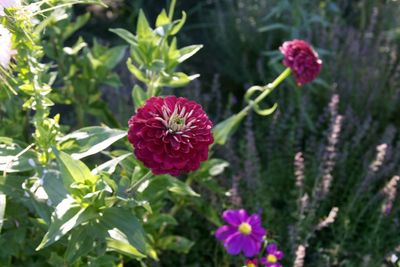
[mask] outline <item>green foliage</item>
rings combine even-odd
[[[264,211],[270,238],[276,240],[285,250],[284,266],[293,264],[297,244],[307,244],[306,266],[382,266],[398,245],[398,198],[389,216],[382,213],[383,187],[398,170],[398,98],[392,97],[398,93],[398,59],[393,42],[399,40],[396,12],[400,7],[393,1],[375,3],[364,1],[262,1],[254,0],[228,1],[179,1],[177,9],[185,7],[179,19],[174,19],[176,1],[172,0],[169,10],[159,10],[157,1],[105,1],[110,6],[85,6],[81,4],[103,4],[99,1],[60,0],[25,3],[21,9],[6,9],[0,21],[12,33],[14,54],[9,68],[0,68],[0,254],[0,266],[239,266],[238,259],[227,256],[213,236],[213,230],[222,224],[220,214],[223,209],[236,207],[235,197],[253,211]],[[211,97],[197,86],[185,91],[197,97],[207,111],[216,110],[210,117],[227,119],[215,123],[213,155],[196,171],[178,178],[167,175],[154,175],[136,159],[126,139],[127,133],[118,117],[141,107],[149,97],[172,93],[169,88],[185,86],[199,76],[189,74],[200,70],[206,77],[220,73],[222,86],[212,89]],[[244,108],[235,114],[217,107],[226,107],[226,92],[242,96],[243,87],[248,88],[250,82],[265,84],[283,70],[278,48],[282,41],[295,38],[312,39],[324,61],[323,78],[301,91],[290,81],[271,97],[279,99],[279,111],[270,119],[254,115],[254,133],[248,116],[253,110],[260,115],[271,115],[278,105],[263,110],[260,104],[284,78],[279,79],[274,86],[251,86],[243,99],[239,98],[233,109]],[[322,148],[332,151],[327,145],[332,128],[323,109],[332,90],[336,90],[342,97],[340,112],[345,119],[340,139],[335,147],[339,157],[322,157]],[[293,156],[300,151],[304,151],[305,175],[303,188],[295,187]],[[323,180],[322,171],[327,164],[337,164],[330,174],[335,178],[329,193],[319,200],[317,192]],[[372,173],[371,168],[377,143],[387,143],[390,149],[382,165]],[[339,208],[338,218],[328,227],[317,228],[333,206]],[[185,63],[204,46],[190,43],[206,42],[206,48],[193,69]],[[309,209],[301,211],[301,202],[307,195],[311,203]],[[363,193],[358,192],[365,178],[373,177]],[[124,73],[125,68],[135,77],[134,86]],[[121,28],[132,28],[134,17],[137,21],[134,33]],[[129,46],[114,44],[118,37]],[[100,36],[98,32],[109,29],[112,33]],[[338,88],[330,90],[331,80],[338,84]],[[349,30],[348,35],[338,35],[341,29]],[[96,28],[95,36],[87,30]],[[342,40],[351,40],[352,47]],[[147,18],[155,18],[152,24]]]

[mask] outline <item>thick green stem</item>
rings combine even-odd
[[[173,20],[173,17],[176,4],[176,0],[172,0],[170,6],[168,16],[171,21]]]

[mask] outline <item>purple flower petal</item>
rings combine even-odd
[[[248,257],[252,257],[259,253],[260,247],[260,242],[254,240],[250,237],[249,236],[245,236],[243,239],[243,251],[245,256]]]
[[[262,240],[262,239],[266,234],[266,230],[259,226],[254,227],[253,225],[252,227],[252,231],[251,235],[255,238],[260,239],[258,240]]]
[[[260,226],[261,224],[261,219],[259,215],[258,214],[254,214],[252,215],[248,218],[247,222],[253,226]]]
[[[220,240],[223,241],[229,237],[237,232],[237,230],[236,228],[232,226],[225,225],[220,227],[219,227],[215,233],[215,237]]]
[[[248,218],[247,212],[245,210],[241,209],[242,210],[226,210],[223,214],[223,219],[229,224],[233,226],[238,226],[243,222],[247,220]]]
[[[225,248],[226,248],[228,253],[232,255],[236,255],[240,253],[242,251],[243,241],[243,235],[242,235],[238,232],[226,239],[225,244]]]
[[[275,255],[278,260],[281,260],[283,258],[284,254],[282,251],[277,251],[276,250]]]
[[[277,250],[277,245],[275,244],[269,244],[266,249],[267,253],[270,254],[275,254],[275,253]]]

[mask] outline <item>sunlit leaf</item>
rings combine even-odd
[[[75,159],[79,159],[95,154],[104,150],[110,146],[115,142],[123,138],[128,134],[124,131],[117,129],[113,129],[106,127],[95,126],[93,127],[88,127],[80,129],[74,132],[63,137],[59,142],[61,146],[62,150],[70,154]]]
[[[85,208],[81,208],[73,199],[67,198],[60,203],[56,208],[52,216],[51,224],[46,234],[39,245],[36,250],[42,249],[52,244],[57,241],[64,236],[71,230],[76,227],[88,221],[97,217],[98,215],[97,211],[90,207]]]

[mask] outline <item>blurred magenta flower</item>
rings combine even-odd
[[[284,255],[282,251],[279,251],[276,244],[268,244],[266,250],[266,257],[264,257],[261,259],[261,263],[265,265],[267,267],[282,267],[281,263],[277,262],[280,261],[283,257]]]
[[[258,267],[258,260],[256,259],[247,259],[245,262],[245,266],[248,267]]]
[[[317,52],[306,42],[302,40],[295,40],[284,42],[280,49],[281,52],[284,56],[283,64],[287,67],[291,69],[294,74],[297,84],[300,86],[312,81],[317,77],[321,70],[322,66],[322,60],[318,56]]]
[[[228,253],[232,255],[236,255],[243,252],[246,257],[252,257],[259,253],[263,239],[266,234],[265,229],[261,225],[261,220],[259,214],[252,214],[250,217],[244,209],[238,210],[226,210],[223,214],[223,218],[228,225],[224,225],[217,229],[215,234],[216,238],[222,241]]]
[[[170,174],[176,176],[186,172],[193,171],[199,168],[201,162],[208,159],[209,146],[214,140],[211,132],[212,124],[200,105],[185,98],[173,96],[164,97],[153,97],[147,100],[144,106],[138,109],[137,113],[128,122],[129,126],[128,139],[133,144],[136,157],[143,162],[146,167],[151,169],[154,174]]]

